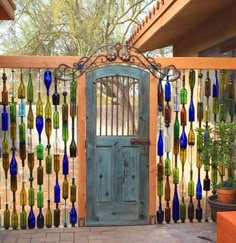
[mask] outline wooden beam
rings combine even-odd
[[[78,98],[77,102],[78,106],[78,114],[77,118],[78,124],[77,134],[78,148],[78,155],[77,159],[78,167],[78,176],[77,181],[78,191],[78,195],[77,202],[78,208],[79,226],[85,226],[86,212],[86,156],[85,152],[86,150],[85,143],[86,139],[85,135],[86,119],[86,113],[85,106],[86,108],[85,101],[86,103],[85,90],[85,75],[83,75],[79,78],[78,83]]]
[[[61,64],[66,64],[72,67],[73,63],[77,62],[80,58],[79,56],[0,56],[0,68],[56,68]]]
[[[236,58],[217,58],[211,57],[213,58],[203,57],[176,57],[172,58],[155,58],[156,63],[161,63],[162,67],[165,67],[169,65],[174,65],[179,69],[210,69],[214,70],[215,69],[236,70]]]
[[[0,68],[57,68],[60,64],[64,63],[71,66],[80,59],[80,57],[70,56],[0,56]],[[154,58],[156,62],[161,64],[163,68],[164,67],[170,65],[174,65],[180,69],[222,69],[231,70],[236,69],[236,58],[219,58],[211,57],[212,58],[205,57],[183,57],[163,58]],[[107,62],[107,66],[111,63]],[[120,61],[116,63],[121,63]]]
[[[157,113],[157,82],[156,78],[152,75],[150,75],[150,92],[149,101],[150,106],[149,127],[149,137],[150,141],[149,150],[149,211],[149,215],[150,221],[153,220],[153,216],[156,215],[156,211],[157,187],[157,176],[156,155],[156,135]],[[150,222],[151,224],[156,223],[154,222]]]

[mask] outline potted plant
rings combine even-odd
[[[200,128],[197,129],[199,140],[201,144],[201,160],[203,164],[209,168],[211,166],[212,170],[216,173],[224,168],[228,169],[227,170],[227,176],[221,176],[220,182],[216,185],[216,176],[213,175],[212,182],[213,180],[213,195],[216,191],[218,196],[209,196],[208,201],[212,209],[211,201],[214,200],[218,207],[220,204],[224,204],[224,208],[220,211],[228,210],[228,204],[232,204],[236,203],[236,183],[234,171],[236,167],[236,123],[232,122],[218,122],[212,127],[208,127],[204,129]],[[234,209],[236,209],[236,205],[233,205]]]

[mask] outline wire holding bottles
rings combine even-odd
[[[8,200],[8,173],[10,165],[9,162],[9,144],[8,137],[7,132],[8,134],[8,115],[7,111],[8,101],[8,93],[7,89],[6,84],[7,77],[4,68],[2,78],[3,82],[2,99],[2,104],[3,108],[2,115],[2,129],[3,133],[2,148],[2,161],[3,167],[5,174],[5,194],[6,192],[5,201],[4,220],[4,227],[5,229],[9,229],[10,225],[10,214]],[[14,155],[12,152],[12,159]],[[14,75],[11,79],[13,80]]]
[[[41,97],[41,79],[42,73],[41,75],[41,70],[39,70],[38,75],[38,98],[36,106],[36,127],[38,134],[38,144],[36,149],[37,151],[37,159],[39,162],[37,169],[37,183],[39,187],[37,194],[37,206],[39,209],[39,213],[37,217],[37,228],[43,228],[44,226],[44,216],[42,212],[42,209],[44,205],[44,194],[42,188],[44,176],[43,170],[42,161],[44,158],[44,145],[43,147],[41,136],[44,125],[43,114],[43,103]]]
[[[46,168],[46,173],[48,176],[48,180],[47,182],[48,186],[47,205],[46,216],[45,214],[46,221],[45,223],[47,228],[51,228],[52,226],[52,213],[50,205],[50,176],[52,172],[52,158],[50,153],[51,149],[50,139],[52,132],[52,115],[50,99],[50,88],[52,81],[52,72],[48,70],[44,72],[44,83],[46,88],[46,92],[47,98],[45,109],[45,132],[47,139],[47,143]]]

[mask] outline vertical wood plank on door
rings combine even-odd
[[[87,136],[86,139],[87,143],[86,150],[86,162],[87,160],[86,168],[86,172],[88,176],[90,172],[94,177],[96,173],[96,164],[94,160],[96,158],[95,154],[96,154],[96,114],[97,116],[96,107],[96,81],[94,76],[94,72],[91,71],[86,74],[86,101],[87,99],[86,106],[86,121],[87,119],[86,132]],[[87,191],[86,196],[86,201],[91,203],[86,203],[87,219],[87,220],[94,219],[96,214],[95,209],[96,211],[95,205],[96,207],[96,187],[94,178],[90,176],[91,177],[87,177],[86,182]]]

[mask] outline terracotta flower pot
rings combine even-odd
[[[230,189],[217,189],[217,193],[218,201],[224,203],[228,204],[232,204],[236,202],[236,190]]]

